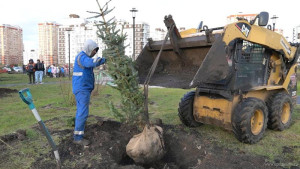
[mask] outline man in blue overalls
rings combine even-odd
[[[89,107],[90,97],[91,93],[94,88],[94,77],[93,68],[105,63],[107,59],[98,57],[96,60],[92,58],[97,52],[99,48],[95,42],[91,40],[87,40],[84,45],[84,49],[76,56],[74,64],[73,76],[72,80],[73,94],[75,95],[76,103],[77,108],[75,121],[74,138],[74,144],[85,145],[83,146],[89,145],[89,140],[83,139],[85,124],[88,117],[89,111]]]

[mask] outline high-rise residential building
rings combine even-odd
[[[89,22],[85,19],[80,18],[79,16],[75,14],[71,14],[68,19],[64,20],[62,24],[59,26],[58,47],[58,60],[60,65],[68,64],[69,62],[69,51],[70,51],[70,64],[73,64],[76,56],[79,52],[83,50],[84,44],[86,40],[90,39],[96,42],[100,48],[96,56],[101,56],[102,54],[102,50],[104,49],[104,45],[102,45],[101,40],[98,38],[97,33],[97,28],[94,23]],[[69,50],[69,46],[70,46],[70,50]]]
[[[150,38],[152,38],[152,40],[156,41],[163,40],[164,40],[164,39],[166,35],[167,31],[161,28],[155,28],[155,29],[150,31]]]
[[[63,65],[70,62],[68,62],[69,51],[69,43],[71,48],[70,49],[74,49],[74,45],[71,45],[71,42],[73,42],[73,40],[71,37],[71,31],[73,31],[74,27],[79,26],[83,24],[85,24],[86,21],[85,20],[80,18],[78,15],[74,14],[70,14],[68,19],[65,19],[61,24],[59,27],[58,42],[58,61],[60,65]],[[70,56],[73,57],[75,56],[73,56],[75,52],[72,50],[70,50]],[[69,59],[72,60],[71,63],[74,63],[73,59]],[[69,42],[70,39],[70,44]]]
[[[23,53],[23,64],[26,65],[28,64],[30,59],[33,59],[34,63],[36,63],[38,58],[39,58],[38,55],[38,51],[34,49],[30,49],[30,50],[25,48],[24,52]]]
[[[150,38],[150,25],[144,22],[140,22],[140,23],[135,24],[135,58],[137,58],[140,53],[147,42],[147,39]],[[127,34],[127,39],[125,42],[126,45],[130,45],[125,49],[125,54],[130,57],[134,56],[133,55],[133,24],[126,23],[124,26],[124,28],[123,32]]]
[[[45,65],[46,66],[54,64],[57,65],[58,63],[58,24],[54,22],[47,22],[43,23],[39,23],[38,25],[39,41],[39,59],[42,61],[44,61]]]
[[[296,43],[300,43],[300,25],[299,25],[294,28],[292,41]]]
[[[8,65],[13,64],[22,64],[23,62],[23,30],[18,26],[14,26],[5,24],[1,24],[3,25],[0,25],[0,64]]]

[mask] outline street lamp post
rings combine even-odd
[[[278,18],[280,18],[275,15],[272,15],[274,16],[270,18],[273,20],[273,31],[275,31],[275,27],[276,19]]]
[[[133,22],[133,52],[132,59],[135,60],[135,22],[136,12],[137,12],[139,11],[135,9],[137,8],[133,8],[129,11],[132,12]]]
[[[69,50],[69,67],[68,65],[69,69],[69,81],[70,79],[70,31],[68,34],[68,40],[69,48],[68,46]]]
[[[68,76],[70,81],[70,68],[71,70],[70,63],[70,31],[72,31],[72,29],[68,29],[66,30],[68,33],[68,44],[69,54],[69,59],[68,57],[69,61],[68,70],[69,68],[68,73],[69,73]]]

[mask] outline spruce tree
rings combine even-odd
[[[107,60],[106,64],[108,69],[108,73],[113,79],[116,86],[111,86],[120,92],[121,96],[121,111],[119,111],[111,101],[108,102],[111,112],[115,118],[119,119],[120,121],[133,124],[144,118],[138,118],[142,117],[144,98],[143,94],[139,87],[138,78],[138,73],[131,58],[125,55],[125,49],[126,47],[124,43],[126,39],[127,35],[123,33],[123,29],[118,29],[116,21],[114,17],[107,19],[107,15],[112,12],[115,8],[109,9],[108,5],[111,0],[105,3],[102,7],[98,1],[96,0],[99,8],[100,12],[95,12],[87,11],[90,13],[95,14],[95,16],[89,18],[94,18],[99,19],[94,22],[98,28],[97,35],[103,42],[106,46],[105,50],[103,51],[103,55]]]

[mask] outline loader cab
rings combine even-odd
[[[224,46],[223,41],[216,41],[211,50],[207,55],[195,76],[193,82],[192,82],[196,87],[201,88],[205,93],[204,89],[210,89],[209,93],[210,92],[217,92],[223,90],[235,92],[241,91],[244,92],[249,91],[254,88],[259,86],[263,86],[267,85],[270,74],[270,68],[269,64],[272,51],[266,47],[262,45],[258,44],[242,39],[235,39],[228,44],[230,45]],[[226,96],[221,93],[225,98],[231,98]],[[214,91],[216,88],[218,91]]]
[[[235,45],[235,49],[233,55],[233,64],[235,68],[235,75],[234,90],[238,90],[247,91],[255,87],[267,85],[270,73],[269,70],[269,60],[271,53],[267,48],[261,45],[250,42],[242,39],[237,39]]]

